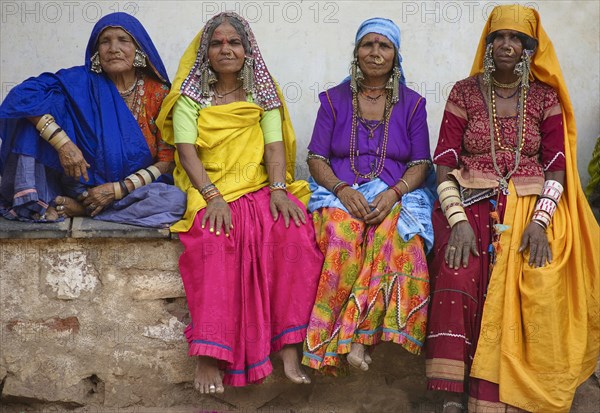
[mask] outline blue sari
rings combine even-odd
[[[126,13],[114,13],[101,18],[94,27],[86,49],[85,65],[61,70],[56,73],[45,73],[25,81],[12,89],[0,107],[0,136],[2,143],[0,150],[0,213],[11,219],[32,220],[36,213],[43,217],[45,210],[57,195],[62,194],[74,197],[84,191],[85,187],[123,180],[126,176],[153,163],[152,156],[140,127],[112,81],[103,73],[98,74],[91,71],[90,57],[95,53],[97,40],[101,32],[108,27],[118,27],[128,32],[135,40],[139,48],[146,54],[154,76],[164,83],[170,85],[167,74],[161,59],[147,32],[136,18]],[[84,184],[64,175],[56,150],[40,137],[35,126],[26,118],[50,114],[82,152],[90,167],[88,171],[89,181]]]

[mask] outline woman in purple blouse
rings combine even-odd
[[[431,225],[432,195],[423,185],[431,169],[425,101],[420,95],[406,87],[401,65],[399,28],[389,19],[375,18],[363,22],[358,30],[350,77],[339,85],[320,94],[321,103],[309,148],[308,163],[312,177],[311,184],[313,194],[309,203],[316,231],[317,241],[325,257],[316,299],[308,328],[303,363],[313,368],[331,372],[343,365],[344,355],[349,364],[362,370],[367,370],[371,361],[369,348],[383,340],[396,342],[412,353],[419,354],[425,335],[429,286],[425,250],[431,247],[433,235]]]

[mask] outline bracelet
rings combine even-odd
[[[452,204],[444,211],[444,215],[447,217],[451,217],[453,215],[457,213],[465,213],[464,209],[460,203],[455,203],[457,204]]]
[[[123,198],[122,188],[121,187],[119,183],[120,182],[113,182],[113,188],[115,199],[115,200],[119,200]]]
[[[456,213],[448,218],[448,221],[451,227],[454,227],[458,222],[467,221],[469,220],[464,212],[461,213]]]
[[[154,181],[158,179],[162,174],[159,169],[154,165],[152,165],[146,168],[146,169],[153,177],[153,179]]]
[[[137,176],[138,174],[144,181],[144,185],[151,184],[149,183],[153,182],[152,175],[145,169],[141,169],[136,172]]]
[[[394,185],[387,188],[390,189],[394,191],[397,195],[399,201],[402,198],[403,194],[401,190]]]
[[[52,115],[48,114],[46,114],[42,116],[41,117],[35,126],[38,131],[42,131],[43,127],[55,121],[55,120]]]
[[[333,193],[337,196],[337,193],[340,188],[348,185],[347,183],[341,180],[334,185],[331,191]]]
[[[287,188],[285,183],[283,182],[273,182],[273,183],[269,185],[270,192],[272,192],[278,190],[282,190],[287,191]]]
[[[532,223],[533,222],[540,226],[545,230],[547,230],[547,227],[545,223],[537,219],[532,219]]]
[[[60,132],[56,133],[56,134],[52,140],[52,142],[48,142],[57,150],[58,150],[67,143],[71,141],[69,137],[67,135],[62,129]]]
[[[134,186],[134,189],[137,189],[143,186],[141,182],[141,178],[135,173],[134,173],[124,178],[130,180]]]
[[[410,187],[407,182],[407,181],[402,178],[399,181],[399,182],[404,184],[405,185],[407,189],[406,193],[409,193],[411,190],[410,191]]]
[[[60,129],[61,129],[59,125],[55,122],[51,122],[51,123],[44,127],[40,133],[40,135],[44,140],[49,141],[52,136],[56,132]]]
[[[214,191],[216,192],[213,192],[209,195],[205,197],[204,198],[205,202],[207,203],[211,200],[222,195],[221,194],[219,191]]]
[[[118,182],[122,192],[123,196],[125,196],[129,194],[130,192],[125,182],[124,181],[120,181]]]

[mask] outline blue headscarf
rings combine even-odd
[[[366,35],[370,33],[375,33],[384,36],[393,43],[396,49],[398,61],[397,64],[401,74],[400,79],[400,83],[404,85],[406,84],[404,73],[402,66],[402,57],[400,53],[400,29],[392,20],[376,17],[364,21],[359,27],[355,39],[356,44],[358,45],[361,39]]]
[[[44,73],[37,77],[28,79],[12,89],[0,106],[0,136],[2,143],[0,150],[0,176],[10,154],[31,156],[44,165],[62,171],[56,150],[39,137],[38,130],[25,118],[50,114],[82,152],[85,159],[91,166],[88,171],[89,178],[88,185],[95,185],[122,180],[126,176],[153,163],[150,151],[138,123],[126,105],[113,82],[103,73],[97,74],[90,71],[90,57],[95,53],[97,38],[103,30],[109,27],[118,27],[128,32],[135,40],[138,46],[147,56],[155,75],[164,83],[169,84],[167,73],[156,49],[146,31],[137,19],[125,13],[112,13],[99,20],[94,27],[86,51],[85,65],[61,70],[56,73]]]

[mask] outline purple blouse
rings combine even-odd
[[[408,162],[420,160],[430,160],[430,151],[425,100],[417,93],[403,85],[400,85],[399,101],[393,106],[389,124],[388,141],[384,167],[379,177],[388,185],[395,185],[405,173]],[[350,160],[350,140],[352,125],[352,94],[349,80],[319,95],[321,102],[308,150],[329,159],[332,170],[338,178],[350,184],[356,183],[361,184],[369,181],[368,179],[357,177],[351,169]],[[384,123],[378,126],[370,140],[368,128],[359,119],[357,129],[357,146],[359,155],[355,157],[355,169],[365,176],[377,167],[384,135]],[[378,121],[367,121],[370,127],[377,125]]]

